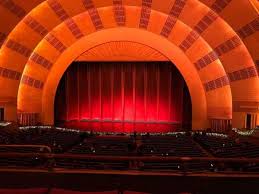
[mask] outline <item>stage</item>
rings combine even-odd
[[[68,121],[61,123],[57,123],[56,126],[73,129],[78,129],[82,131],[104,132],[111,132],[126,133],[139,132],[137,133],[148,132],[152,133],[159,132],[170,132],[178,130],[176,129],[181,129],[181,123],[177,122],[161,122],[153,121],[148,122],[140,121],[136,122],[130,121],[107,121],[91,121],[83,120],[79,121],[76,120],[72,121]]]
[[[63,127],[102,132],[167,132],[174,131],[182,127],[186,128],[190,128],[191,122],[191,102],[189,92],[185,82],[182,76],[174,65],[169,62],[74,62],[66,71],[61,80],[57,89],[55,101],[55,125]]]

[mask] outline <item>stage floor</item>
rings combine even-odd
[[[124,122],[109,122],[97,121],[99,122],[91,121],[68,121],[70,122],[57,123],[56,126],[74,129],[78,129],[84,131],[105,132],[117,132],[130,133],[135,131],[136,132],[153,132],[151,133],[159,132],[157,133],[166,132],[171,132],[176,131],[176,130],[181,128],[181,124],[179,123],[170,123],[160,122],[162,123],[155,122],[157,123],[151,122],[140,123]]]

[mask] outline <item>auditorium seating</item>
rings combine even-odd
[[[25,146],[19,145],[11,146],[5,145],[7,146],[0,146],[0,153],[3,152],[10,152],[27,153],[46,153],[50,151],[45,147],[43,146],[44,147],[37,146],[37,147],[33,145],[31,146],[27,145],[29,146]]]
[[[96,159],[92,160],[88,159],[78,159],[72,158],[74,159],[67,158],[65,159],[56,159],[55,163],[55,167],[57,168],[76,169],[86,169],[103,170],[107,169],[120,170],[125,170],[129,169],[129,166],[128,161],[105,161],[101,159]]]
[[[40,158],[36,156],[35,157],[25,158],[9,158],[11,157],[2,158],[1,156],[0,161],[0,167],[5,168],[5,167],[8,168],[41,168],[45,167],[46,162],[47,164],[47,159]]]
[[[0,144],[6,144],[11,143],[11,140],[13,136],[13,133],[11,131],[7,130],[3,127],[1,127],[0,130]]]
[[[206,156],[206,153],[201,149],[197,145],[192,139],[191,137],[187,136],[184,134],[178,134],[174,136],[144,136],[142,137],[142,141],[143,143],[139,149],[139,153],[141,153],[144,155],[148,155],[177,156],[182,157],[186,156],[191,157],[199,157]]]
[[[34,130],[36,129],[25,131],[17,136],[16,136],[14,140],[13,140],[15,144],[27,144],[44,145],[48,146],[56,153],[61,153],[65,151],[74,145],[81,141],[80,133],[77,133],[65,131],[56,130],[55,128],[50,128],[52,129],[44,130]]]
[[[212,170],[209,162],[189,162],[185,164],[184,164],[181,162],[164,162],[159,161],[155,162],[151,162],[147,161],[149,162],[144,162],[141,168],[141,170],[148,171],[157,171],[162,172],[160,171],[165,171],[186,172],[207,172]]]
[[[233,158],[242,157],[252,158],[259,157],[259,146],[249,142],[237,142],[230,138],[225,138],[213,136],[209,136],[205,134],[204,135],[200,135],[194,134],[194,139],[199,143],[213,155],[217,157]]]
[[[126,155],[130,154],[129,151],[129,147],[132,143],[131,139],[127,138],[114,138],[108,137],[110,138],[91,137],[93,138],[87,138],[82,142],[74,146],[73,147],[72,149],[68,151],[68,153],[81,154],[87,154],[106,155]]]
[[[118,194],[118,192],[117,190],[111,191],[91,191],[87,192],[77,191],[68,190],[56,188],[49,189],[45,188],[34,188],[26,189],[20,188],[22,189],[16,188],[18,189],[0,189],[0,194]],[[131,191],[123,191],[124,194],[149,194],[147,193]]]
[[[5,189],[1,188],[0,190],[0,194],[46,194],[48,190],[49,189],[43,188],[37,188],[21,189]]]
[[[92,192],[94,191],[89,192],[85,192],[75,191],[60,189],[54,188],[53,190],[52,188],[49,194],[116,194],[119,192],[115,191],[106,191],[100,192],[102,191],[98,192]]]
[[[225,135],[193,132],[192,133],[178,132],[167,134],[146,134],[131,136],[124,134],[94,134],[83,132],[67,130],[62,130],[55,128],[39,129],[31,128],[33,129],[22,130],[17,134],[13,136],[9,134],[8,144],[0,145],[0,154],[9,153],[6,157],[0,157],[0,167],[15,168],[48,168],[75,169],[83,169],[104,170],[108,169],[117,170],[126,170],[133,169],[147,171],[188,171],[192,172],[213,171],[236,171],[259,172],[259,164],[254,162],[227,162],[223,165],[219,162],[212,159],[223,158],[259,158],[259,146],[249,142],[238,142],[231,138]],[[23,156],[9,155],[13,153],[26,154]],[[51,147],[53,155],[48,155],[51,151],[47,146]],[[212,158],[203,161],[202,158]],[[16,144],[10,146],[10,142]],[[189,158],[194,158],[194,160],[189,160]],[[47,154],[43,156],[39,154]]]

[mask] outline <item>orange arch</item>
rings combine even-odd
[[[209,117],[214,118],[231,118],[231,106],[232,108],[231,102],[231,94],[229,86],[225,86],[220,90],[222,93],[221,95],[218,90],[213,91],[209,92],[218,96],[215,98],[211,95],[207,95],[209,99],[208,105],[210,110],[209,113],[210,113]],[[25,111],[32,111],[31,108],[36,106],[40,107],[39,103],[36,99],[39,97],[33,99],[31,94],[26,100],[26,95],[33,93],[35,97],[40,95],[40,92],[37,90],[30,89],[30,87],[22,85],[21,83],[18,95],[18,109]],[[25,69],[24,70],[24,74],[26,75],[28,74],[33,77],[38,76],[41,81],[45,82],[47,75],[48,77],[48,72],[42,68],[28,61]],[[200,74],[200,79],[205,82],[214,78],[225,75],[225,72],[223,67],[219,61],[214,62],[214,68],[215,72],[211,75],[209,71],[203,71],[201,76]],[[49,59],[53,58],[52,61],[56,61],[59,56],[52,56],[48,52],[48,44],[43,39],[34,50],[38,53],[44,52],[42,55]],[[87,18],[85,13],[83,13],[74,17],[74,21],[82,21],[87,22],[91,24],[91,21]],[[55,34],[60,34],[62,33],[65,37],[65,27],[62,23],[53,30]],[[201,41],[201,45],[206,52],[210,52],[210,48],[205,41]],[[158,13],[154,13],[153,19],[156,20],[156,17],[162,17],[166,18],[166,16]],[[110,8],[101,8],[108,12],[113,10]],[[75,42],[75,40],[70,37],[73,40],[68,40],[69,38],[66,39],[67,42]],[[114,24],[105,23],[103,24],[107,26],[111,26]],[[183,23],[181,28],[187,28]],[[220,108],[218,108],[217,102],[220,102]],[[187,55],[190,60],[190,57],[191,52],[189,55]],[[31,104],[32,102],[35,102],[32,107]],[[30,105],[25,103],[30,102]],[[178,25],[182,24],[180,21]],[[79,26],[82,28],[85,26]],[[153,33],[156,33],[153,29]],[[217,109],[217,112],[213,111]],[[149,30],[152,31],[152,29]],[[139,38],[145,38],[144,37]],[[230,97],[225,96],[230,96]]]
[[[192,65],[188,59],[180,49],[165,39],[159,36],[149,32],[137,29],[121,28],[114,28],[97,32],[84,37],[76,42],[59,57],[55,64],[50,71],[43,90],[42,97],[42,121],[46,124],[53,124],[54,106],[54,100],[57,87],[60,79],[67,68],[76,58],[87,50],[107,42],[116,41],[130,41],[150,46],[151,47],[166,56],[170,60],[174,62],[179,70],[182,74],[188,86],[191,95],[193,114],[193,129],[199,129],[208,126],[207,115],[207,109],[206,98],[204,90],[202,84],[198,75],[195,69]],[[141,36],[135,36],[136,33]]]
[[[252,21],[257,18],[258,12],[259,4],[257,0],[251,0],[247,1],[243,0],[241,1],[229,1],[227,6],[223,7],[222,11],[217,13],[237,32],[241,28],[248,24]],[[0,13],[0,18],[6,18],[4,24],[5,28],[1,30],[0,35],[2,35],[2,40],[0,36],[0,47],[3,42],[4,38],[8,36],[8,35],[15,26],[21,19],[21,17],[15,17],[16,13],[12,13],[8,8],[3,6]],[[15,2],[16,5],[26,12],[24,13],[27,14],[40,5],[40,4],[46,0],[34,0],[36,1]],[[173,0],[166,0],[163,5],[153,0],[152,9],[160,11],[166,13],[167,9],[172,5]],[[255,62],[258,58],[258,55],[256,55],[256,51],[258,50],[254,44],[254,42],[249,40],[249,37],[248,40],[244,40],[244,42],[250,52],[255,53],[252,56]],[[214,1],[198,0],[212,10],[215,10],[215,6],[218,2]],[[245,13],[249,13],[245,18],[243,14],[239,14],[239,8]],[[130,5],[141,4],[137,1],[133,1]],[[93,1],[93,2],[97,8],[100,3]],[[128,3],[123,1],[122,1],[123,5]],[[258,38],[254,32],[253,36]],[[232,9],[228,9],[229,5]]]
[[[39,11],[40,10],[41,7],[43,9],[42,7],[44,7],[44,2],[43,4],[39,6],[39,8],[39,10],[38,10],[34,10],[33,13],[37,13],[38,11],[41,12],[40,13],[42,12]],[[11,37],[16,35],[14,35],[16,30],[18,32],[18,35],[20,31],[21,33],[21,31],[17,29],[15,30],[14,29],[14,34],[11,35]],[[207,9],[208,11],[208,8],[205,7],[207,6],[201,5],[202,6],[203,6],[205,10]],[[21,25],[20,27],[22,30],[24,26]],[[16,64],[18,63],[14,63],[12,64]],[[38,9],[38,6],[37,8],[34,9],[37,9]],[[207,75],[209,75],[208,72]],[[197,3],[196,0],[195,2]],[[221,22],[223,22],[222,20]],[[188,53],[187,54],[188,56]]]

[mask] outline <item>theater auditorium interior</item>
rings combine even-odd
[[[259,0],[0,0],[0,194],[242,194],[259,194],[259,14]]]

